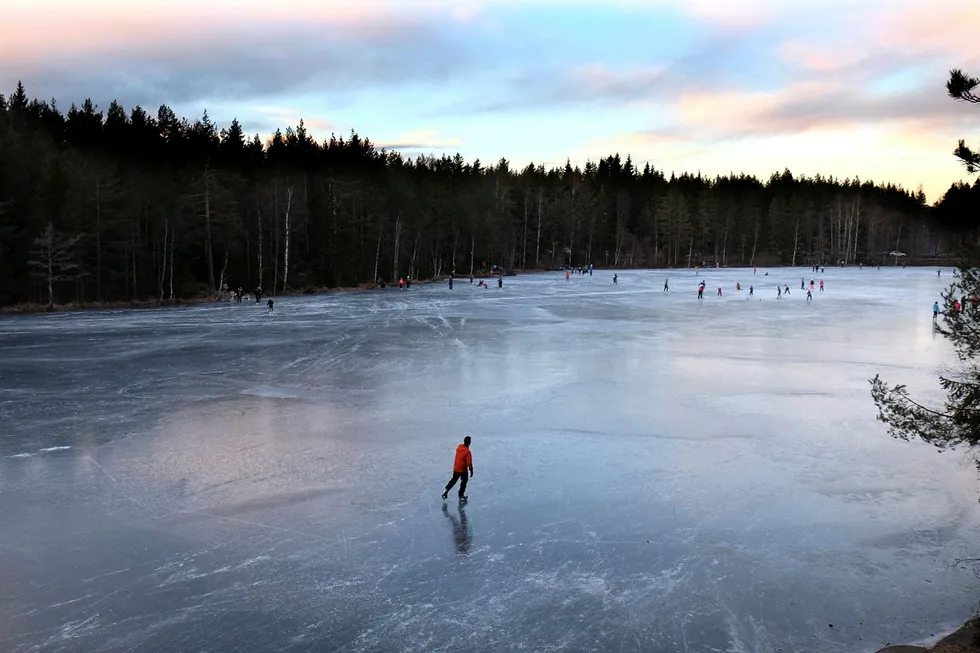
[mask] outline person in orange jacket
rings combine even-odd
[[[446,499],[451,488],[460,480],[460,484],[458,495],[460,501],[466,501],[465,489],[469,478],[473,473],[472,455],[469,448],[471,441],[471,436],[465,436],[462,444],[458,445],[456,449],[452,478],[446,486],[441,498]]]

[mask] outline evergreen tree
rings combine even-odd
[[[980,252],[973,247],[960,263],[958,276],[943,295],[944,303],[941,323],[936,324],[935,329],[951,342],[959,364],[958,368],[940,375],[939,381],[947,396],[942,408],[930,408],[912,399],[904,385],[889,386],[877,375],[871,380],[872,396],[879,411],[878,419],[887,424],[890,435],[904,440],[919,439],[942,450],[959,446],[980,447],[980,367],[976,363],[980,348]],[[980,98],[972,93],[980,82],[954,69],[947,85],[949,95],[957,99],[980,104]],[[950,202],[966,200],[965,210],[975,216],[977,210],[976,197],[970,198],[971,189],[964,184],[952,186]],[[955,154],[963,160],[970,172],[978,171],[978,156],[966,148],[962,139]],[[922,199],[916,195],[912,200],[920,205]],[[975,460],[980,470],[980,454]]]
[[[640,170],[629,156],[612,155],[577,167],[568,163],[552,169],[532,164],[518,171],[504,158],[489,167],[454,156],[406,158],[377,148],[357,132],[316,143],[302,123],[276,133],[265,145],[235,120],[221,129],[206,113],[192,123],[162,104],[154,115],[112,101],[104,113],[87,99],[61,114],[54,101],[30,100],[21,83],[0,105],[0,305],[68,299],[108,301],[212,296],[224,287],[265,288],[267,292],[367,284],[408,275],[417,278],[482,271],[495,264],[510,269],[587,265],[626,267],[777,264],[840,260],[868,262],[900,245],[910,263],[951,250],[960,239],[980,236],[975,217],[980,201],[980,186],[954,185],[936,206],[925,206],[922,195],[894,185],[781,173],[763,181],[743,174],[708,179],[699,174],[666,177],[648,164]],[[44,237],[49,221],[57,232],[77,234],[72,281],[53,281],[50,293],[37,275],[35,239]]]

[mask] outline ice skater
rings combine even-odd
[[[820,291],[824,291],[824,281],[822,280],[820,280],[819,285],[819,289]]]
[[[452,290],[453,288],[453,279],[451,276],[448,282],[449,289]]]
[[[268,306],[269,313],[272,313],[274,309],[274,304],[273,299],[270,298],[267,303],[267,308]]]
[[[718,297],[722,297],[722,287],[718,287],[717,290],[717,295]]]
[[[614,274],[613,279],[613,281],[614,285],[618,285],[618,274]]]
[[[498,277],[498,288],[502,288],[503,283],[502,278],[503,277]]]
[[[777,299],[781,299],[782,293],[782,288],[779,286],[777,286]]]
[[[460,484],[458,492],[460,502],[468,500],[465,491],[468,480],[473,474],[472,456],[470,450],[471,436],[465,436],[462,444],[457,446],[455,455],[452,478],[447,484],[444,491],[441,496],[443,500],[447,499],[450,490],[459,480]]]
[[[811,290],[807,290],[807,294],[806,301],[808,302],[812,301],[812,292]]]
[[[663,292],[667,292],[669,291],[669,287],[668,283],[669,279],[667,278],[665,278],[664,289],[663,287]]]
[[[933,322],[937,321],[940,310],[939,306],[938,301],[934,302],[933,309]]]
[[[805,289],[805,284],[804,277],[801,277],[801,290]]]
[[[702,284],[698,286],[698,292],[697,296],[698,300],[702,300],[703,298],[704,285]]]
[[[753,296],[754,290],[753,286],[750,285],[749,291],[749,295],[750,297]]]

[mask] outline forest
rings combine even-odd
[[[929,207],[923,194],[885,183],[820,176],[795,176],[787,169],[764,180],[743,174],[708,178],[697,174],[669,175],[615,154],[583,166],[513,168],[505,158],[489,165],[455,156],[409,158],[377,147],[357,133],[316,143],[301,122],[266,141],[246,135],[237,120],[226,127],[216,126],[206,114],[192,122],[163,105],[154,114],[112,102],[103,112],[89,99],[62,112],[55,103],[29,98],[23,84],[7,97],[0,95],[0,305],[169,301],[220,296],[224,288],[262,289],[266,295],[391,283],[404,276],[416,280],[484,273],[494,264],[510,272],[592,264],[598,268],[932,263],[954,253],[961,242],[980,238],[974,219],[980,206],[980,185],[954,184],[940,201]]]

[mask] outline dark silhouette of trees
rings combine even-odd
[[[976,104],[980,104],[980,95],[973,93],[980,85],[980,79],[971,76],[958,69],[950,70],[950,77],[947,83],[947,89],[949,96],[957,100]],[[964,164],[970,173],[980,172],[980,152],[975,152],[965,145],[965,140],[961,139],[954,153]]]
[[[216,296],[224,287],[260,288],[266,293],[364,285],[402,277],[423,278],[487,271],[491,265],[532,269],[593,263],[600,267],[714,266],[896,263],[890,252],[900,248],[910,261],[929,259],[954,249],[964,233],[980,238],[975,219],[980,188],[955,184],[936,207],[926,207],[922,196],[891,184],[854,179],[795,176],[788,170],[764,180],[749,176],[670,175],[615,154],[579,167],[528,165],[519,170],[504,158],[491,165],[454,156],[408,156],[379,148],[357,132],[316,143],[302,123],[275,134],[267,144],[246,134],[237,119],[224,128],[214,124],[206,113],[193,122],[179,117],[165,104],[153,112],[138,106],[128,110],[115,101],[103,110],[88,99],[61,112],[53,101],[31,100],[21,83],[7,99],[0,95],[0,305],[23,303],[118,301]],[[73,234],[71,269],[39,277],[36,242],[50,226],[55,234]],[[961,98],[971,101],[975,81],[964,77]]]

